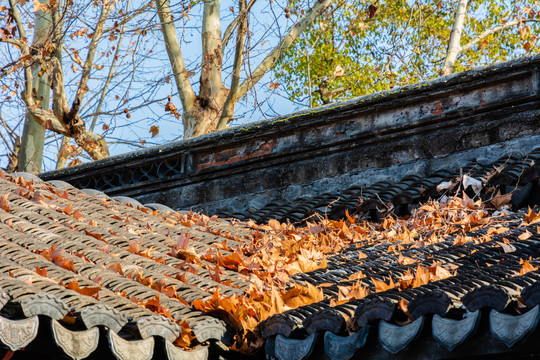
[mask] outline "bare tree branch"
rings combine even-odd
[[[93,35],[90,43],[88,52],[84,66],[82,72],[80,83],[77,91],[77,95],[72,105],[72,108],[70,112],[78,112],[82,99],[84,95],[87,91],[87,84],[89,79],[94,57],[96,52],[98,43],[103,33],[103,28],[112,7],[112,5],[106,4],[101,5],[101,13]]]
[[[8,0],[11,8],[11,14],[15,22],[21,39],[27,39],[26,31],[25,30],[21,19],[20,14],[14,0]],[[24,66],[25,86],[23,93],[23,98],[31,99],[31,85],[33,78],[31,68],[30,66]],[[30,52],[29,47],[27,43],[21,41],[22,48],[21,49],[21,58],[28,56]]]
[[[122,17],[122,20],[117,23],[114,27],[110,27],[103,30],[103,33],[107,33],[116,29],[118,25],[122,25],[124,28],[126,24],[139,15],[143,13],[147,10],[148,6],[149,8],[153,2],[153,0],[151,0],[140,8],[134,11],[128,16]]]
[[[2,42],[14,45],[18,47],[20,49],[22,49],[22,45],[20,41],[16,39],[3,39],[5,40],[0,40],[0,42]]]
[[[515,19],[517,20],[510,21],[487,30],[483,33],[476,37],[460,48],[460,53],[468,50],[477,43],[482,40],[488,36],[497,32],[513,26],[528,22],[540,22],[540,19]]]
[[[332,0],[318,0],[311,9],[308,10],[304,18],[294,25],[292,29],[260,64],[248,78],[242,82],[235,96],[238,99],[242,98],[264,75],[273,65],[281,55],[306,28],[321,14],[332,4]]]
[[[0,79],[1,79],[7,76],[16,70],[17,70],[17,67],[15,65],[21,60],[18,60],[5,66],[0,72]]]
[[[239,0],[239,6],[240,14],[237,18],[239,21],[238,32],[235,50],[235,54],[232,77],[232,81],[229,93],[223,106],[223,110],[217,127],[218,130],[225,129],[233,116],[234,106],[238,99],[235,97],[240,83],[241,67],[243,61],[246,33],[247,21],[246,0]]]
[[[169,3],[169,0],[155,0],[155,2],[161,24],[161,29],[163,34],[166,47],[178,91],[182,104],[183,109],[185,113],[192,113],[194,104],[195,96],[187,72],[177,36],[175,25],[173,20]],[[186,127],[186,117],[183,117],[184,127]]]
[[[122,25],[122,29],[119,37],[112,63],[109,70],[105,83],[101,92],[101,96],[96,109],[94,117],[93,117],[89,131],[93,132],[95,127],[98,115],[100,113],[102,105],[107,94],[108,87],[112,79],[114,72],[116,62],[119,57],[120,48],[123,40],[126,21]],[[126,13],[129,9],[131,0],[128,0],[126,6]]]
[[[453,72],[455,62],[460,51],[460,45],[461,35],[463,28],[464,21],[467,13],[468,0],[459,0],[458,6],[454,23],[449,42],[447,54],[443,67],[440,72],[441,76],[447,75]]]
[[[239,20],[240,19],[248,14],[253,6],[257,0],[251,0],[248,4],[244,9],[245,10],[240,11],[238,16],[234,18],[232,22],[230,23],[226,29],[222,38],[222,57],[224,56],[224,52],[227,45],[232,35],[238,24]]]

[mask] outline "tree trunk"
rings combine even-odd
[[[196,98],[192,112],[190,113],[183,112],[184,122],[185,125],[184,130],[184,137],[187,138],[197,136],[216,131],[218,124],[226,98],[229,91],[222,86],[211,98],[202,98],[199,96]]]
[[[198,136],[216,130],[226,98],[229,92],[224,86],[222,82],[222,46],[220,20],[220,0],[206,0],[204,4],[202,34],[202,65],[200,81],[200,91],[195,100],[193,111],[189,120],[194,120],[188,122],[188,126],[184,131],[185,137],[189,137]]]
[[[31,115],[27,112],[24,125],[17,170],[32,173],[38,173],[42,172],[44,137],[44,130],[42,126],[35,121]],[[39,109],[48,110],[50,102],[50,84],[48,74],[41,70],[42,65],[36,61],[32,66],[32,73],[33,77],[31,95],[38,104]],[[51,11],[44,12],[40,10],[36,14],[36,22],[33,43],[33,48],[38,48],[43,46],[51,36],[52,28],[52,24]],[[44,4],[49,2],[46,0],[39,0]]]
[[[455,22],[451,34],[449,42],[448,50],[443,67],[440,72],[441,76],[445,76],[450,74],[453,72],[456,59],[461,50],[460,45],[461,36],[463,28],[464,21],[466,16],[468,0],[460,0],[457,7]]]

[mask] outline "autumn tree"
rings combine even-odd
[[[137,47],[136,40],[150,23],[151,19],[142,24],[140,18],[147,14],[153,3],[149,2],[133,6],[129,0],[118,1],[70,2],[47,0],[28,2],[24,0],[9,0],[7,4],[0,6],[0,45],[5,58],[0,57],[0,79],[2,83],[0,107],[4,108],[2,122],[3,131],[2,136],[5,143],[12,143],[10,160],[12,169],[16,166],[19,171],[38,172],[42,171],[44,141],[47,134],[52,134],[57,143],[57,167],[64,167],[68,158],[73,157],[72,164],[80,163],[78,156],[83,150],[92,161],[109,156],[109,146],[103,135],[96,133],[96,125],[103,122],[101,131],[105,134],[110,126],[97,118],[102,115],[131,117],[128,106],[135,96],[129,94],[130,85],[122,85],[127,73],[136,71],[144,55],[136,52]],[[153,100],[139,101],[136,107],[141,107]],[[112,98],[116,104],[116,109],[111,110]],[[19,109],[24,109],[24,115],[20,115]],[[127,32],[128,36],[127,45],[124,36]]]
[[[21,54],[20,60],[10,68],[21,67],[24,73],[24,84],[21,95],[26,107],[26,115],[19,158],[18,170],[41,172],[44,131],[50,129],[65,136],[73,138],[93,159],[100,159],[109,156],[107,144],[102,137],[87,130],[84,123],[78,115],[82,100],[87,90],[89,77],[98,43],[103,33],[105,22],[115,4],[111,3],[102,3],[99,17],[93,32],[84,64],[79,60],[83,68],[76,94],[71,104],[67,100],[63,77],[62,57],[64,12],[65,8],[60,8],[60,3],[41,0],[34,3],[35,23],[31,44],[27,32],[27,26],[23,22],[19,8],[25,2],[10,0],[6,28],[13,27],[11,33],[4,32],[2,40],[16,46]],[[49,105],[51,89],[52,89],[52,112],[49,111]]]
[[[413,2],[404,0],[388,1],[342,0],[332,6],[300,36],[299,40],[288,49],[274,68],[278,80],[284,86],[292,100],[315,106],[422,81],[455,71],[461,71],[538,52],[540,45],[537,38],[540,17],[538,5],[531,1],[518,1],[510,3],[502,0],[464,1],[418,0]],[[292,0],[290,6],[291,14],[297,14],[300,0]]]
[[[243,73],[244,63],[249,54],[246,42],[250,13],[257,0],[239,0],[232,9],[236,15],[223,32],[221,26],[221,0],[207,0],[199,4],[203,7],[201,20],[202,54],[200,61],[200,77],[198,94],[196,94],[190,79],[191,73],[186,67],[180,41],[177,34],[179,28],[176,24],[178,18],[187,19],[193,2],[185,6],[180,13],[173,14],[169,0],[155,0],[164,40],[182,107],[182,117],[185,138],[191,137],[226,128],[233,118],[235,105],[271,68],[283,53],[300,35],[307,27],[314,23],[318,16],[330,6],[332,0],[320,0],[313,2],[311,6],[305,3],[291,27],[283,34],[274,48],[265,55],[254,70]],[[227,46],[234,34],[236,35],[231,79],[228,87],[223,84],[224,53],[228,50]],[[169,102],[167,110],[176,112],[176,107]],[[283,11],[283,18],[291,18],[287,11]]]

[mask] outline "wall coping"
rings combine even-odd
[[[43,180],[78,178],[87,175],[100,173],[104,170],[131,164],[135,166],[140,165],[145,159],[149,161],[188,151],[192,152],[206,148],[211,148],[217,151],[225,146],[229,146],[256,138],[267,138],[275,134],[289,131],[292,125],[295,129],[314,127],[323,123],[327,123],[327,117],[332,116],[331,122],[336,122],[345,118],[350,118],[352,113],[366,111],[366,109],[391,104],[397,101],[402,104],[414,101],[421,95],[438,96],[454,91],[456,86],[464,86],[482,79],[488,79],[496,75],[533,66],[540,66],[540,55],[535,55],[493,65],[482,67],[394,89],[378,92],[344,101],[258,121],[189,139],[175,141],[168,143],[109,157],[104,159],[67,168],[45,172],[39,175]]]

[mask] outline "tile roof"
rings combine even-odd
[[[287,359],[321,358],[348,359],[360,353],[367,358],[430,358],[476,356],[488,354],[540,354],[538,341],[540,312],[540,210],[524,207],[538,205],[540,148],[525,156],[506,157],[488,165],[474,164],[451,171],[442,170],[421,179],[411,175],[396,183],[379,183],[365,189],[352,187],[343,191],[269,206],[250,216],[265,224],[176,212],[158,204],[141,204],[125,196],[114,199],[92,189],[80,190],[60,181],[47,182],[4,174],[0,176],[0,340],[10,352],[24,348],[26,354],[50,354],[48,357],[142,359],[167,357],[171,359],[237,357],[232,347],[248,350],[262,346],[268,358]],[[325,209],[328,218],[313,218],[296,227],[283,221],[288,218],[295,221]],[[444,195],[443,201],[429,202],[427,198]],[[484,180],[480,188],[476,188],[478,178]]]
[[[304,195],[287,201],[272,201],[256,211],[232,212],[226,211],[216,214],[223,217],[232,217],[243,220],[251,219],[257,222],[266,222],[273,218],[281,222],[288,221],[299,222],[317,213],[336,220],[345,217],[345,209],[351,213],[359,212],[371,220],[378,221],[385,214],[390,212],[400,216],[410,214],[411,208],[432,198],[436,198],[442,194],[437,189],[440,183],[454,181],[464,174],[474,179],[481,178],[488,180],[481,195],[483,200],[487,200],[499,191],[501,195],[512,193],[511,204],[517,208],[540,204],[540,194],[538,180],[540,173],[540,147],[523,156],[516,155],[504,156],[493,162],[483,163],[473,161],[462,167],[438,169],[427,176],[420,176],[413,173],[402,178],[399,182],[384,180],[368,186],[352,185],[346,188],[309,196]],[[475,196],[470,189],[468,195]]]
[[[3,197],[0,215],[0,285],[3,301],[4,326],[0,332],[1,341],[13,350],[26,346],[35,336],[39,321],[35,315],[44,315],[51,319],[56,343],[69,355],[76,358],[86,357],[88,349],[69,350],[63,346],[63,341],[92,344],[94,350],[99,339],[96,326],[105,326],[115,355],[127,346],[123,338],[140,339],[128,345],[146,351],[153,346],[153,336],[163,338],[172,358],[177,358],[177,349],[171,345],[181,333],[181,322],[186,318],[198,342],[203,343],[211,339],[220,340],[225,336],[226,328],[223,322],[192,308],[186,303],[209,294],[205,290],[217,288],[225,294],[237,293],[244,282],[230,272],[221,275],[222,282],[218,283],[196,264],[189,264],[191,272],[182,270],[184,261],[180,255],[173,256],[175,238],[192,237],[198,240],[190,245],[200,252],[213,243],[220,243],[226,240],[233,246],[236,241],[208,232],[211,227],[216,234],[227,226],[217,221],[208,227],[190,223],[186,214],[186,226],[181,225],[181,216],[166,218],[156,216],[157,212],[141,207],[142,211],[104,196],[96,197],[65,184],[65,188],[58,188],[46,183],[1,175],[0,182]],[[156,305],[165,307],[171,315],[166,317],[154,314],[149,304],[157,295],[159,299]],[[76,289],[99,289],[98,298],[84,295]],[[20,326],[34,332],[15,334],[11,339],[9,329]],[[144,279],[156,279],[152,287],[144,284]],[[232,230],[237,235],[248,234],[238,227]],[[18,341],[21,335],[27,336],[25,344]],[[87,328],[87,333],[71,332]],[[13,323],[9,319],[27,318]],[[160,291],[172,297],[159,296]],[[56,322],[65,319],[64,326]],[[121,330],[122,338],[116,335]]]

